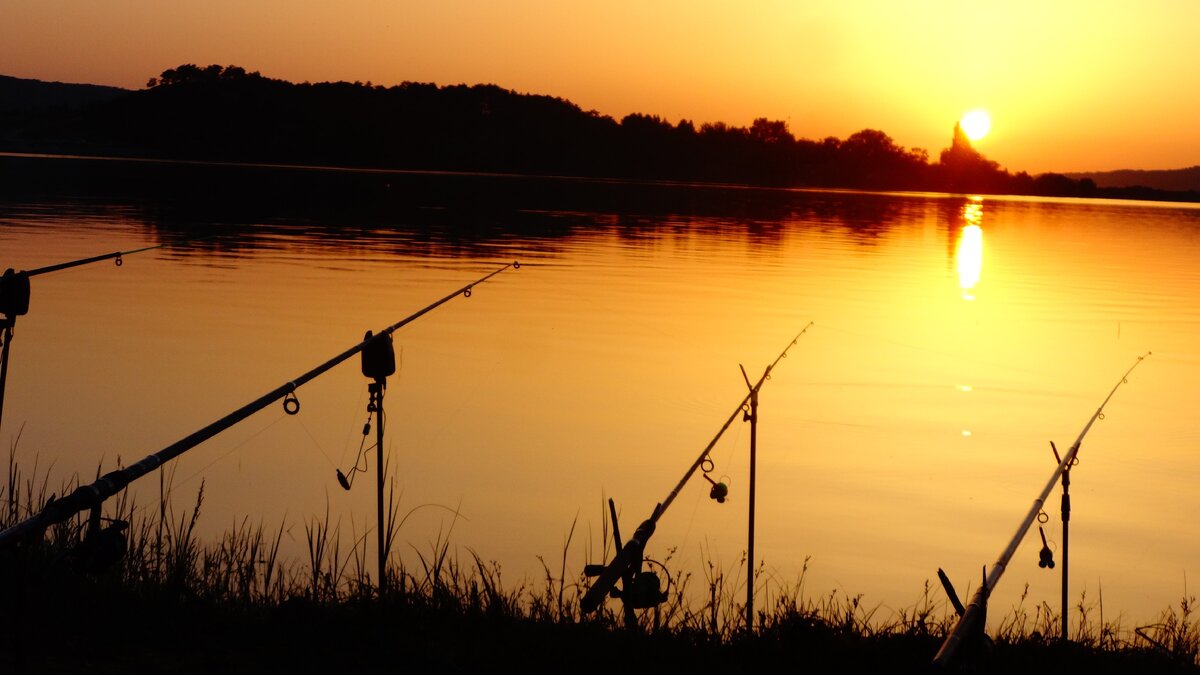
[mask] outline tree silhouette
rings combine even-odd
[[[722,182],[777,186],[840,187],[879,190],[931,190],[955,192],[1141,196],[1149,194],[1101,188],[1063,176],[1012,175],[974,149],[957,123],[949,145],[932,165],[927,150],[902,147],[883,131],[865,128],[843,140],[832,137],[819,140],[796,138],[785,121],[758,117],[746,128],[719,121],[698,125],[684,118],[675,124],[659,116],[633,113],[618,121],[557,97],[516,93],[494,85],[438,85],[408,81],[389,88],[360,82],[293,83],[266,77],[238,66],[182,64],[150,79],[145,90],[130,92],[70,112],[0,113],[0,150],[8,139],[19,139],[21,150],[37,149],[39,143],[60,152],[101,147],[118,154],[186,159],[321,164],[336,166],[431,170],[530,173]]]
[[[942,182],[942,189],[949,191],[999,192],[1012,183],[1010,175],[1000,167],[997,162],[989,160],[975,149],[962,129],[960,124],[956,122],[953,130],[951,146],[942,151],[939,158],[938,174]]]
[[[786,121],[773,121],[766,118],[755,118],[749,130],[750,137],[762,143],[769,144],[793,144],[795,139],[789,130]]]

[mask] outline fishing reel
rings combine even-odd
[[[610,593],[612,597],[620,598],[633,609],[647,609],[655,607],[666,601],[668,597],[667,593],[662,590],[662,583],[657,573],[647,570],[643,570],[634,575],[631,587],[622,591],[614,587]]]
[[[609,597],[622,600],[625,605],[632,609],[649,609],[657,606],[668,600],[668,593],[664,591],[662,581],[659,575],[655,571],[645,569],[639,564],[626,588],[620,589],[614,585],[608,592]],[[590,564],[584,566],[584,575],[590,577],[601,576],[607,567],[601,564]],[[662,567],[661,563],[648,559],[643,559],[641,563],[651,563]],[[668,573],[668,588],[670,583],[670,578]]]
[[[91,510],[87,531],[83,539],[73,551],[74,563],[77,571],[94,575],[102,574],[124,557],[128,547],[126,532],[129,526],[128,522],[117,519],[101,518],[99,505]],[[105,521],[110,523],[104,527],[100,524]]]
[[[373,401],[368,407],[368,418],[363,427],[362,432],[363,439],[360,443],[355,464],[347,473],[343,473],[340,468],[336,469],[336,477],[339,484],[345,491],[350,491],[354,482],[354,478],[357,473],[366,471],[366,456],[364,452],[364,448],[371,429],[371,416],[378,412]]]

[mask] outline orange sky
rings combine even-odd
[[[797,137],[846,136],[865,127],[884,130],[901,145],[927,148],[933,156],[949,143],[951,127],[964,110],[981,106],[993,114],[992,133],[975,146],[1010,170],[1029,172],[1184,167],[1200,164],[1200,44],[1193,37],[1200,20],[1200,3],[1193,0],[1093,1],[865,0],[837,3],[774,0],[609,0],[601,3],[572,0],[177,0],[5,0],[0,5],[0,75],[139,87],[150,77],[181,63],[237,65],[291,81],[358,80],[390,85],[408,80],[442,83],[494,83],[517,91],[557,95],[616,118],[632,112],[745,125],[760,116],[787,120]]]

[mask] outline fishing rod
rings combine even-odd
[[[606,596],[621,597],[625,609],[626,626],[631,626],[636,620],[631,610],[652,607],[665,600],[665,595],[660,592],[657,576],[653,573],[641,571],[645,547],[656,528],[657,523],[696,471],[706,464],[711,464],[709,453],[740,413],[746,421],[750,420],[747,404],[756,402],[758,392],[775,367],[814,323],[810,322],[787,345],[752,386],[746,377],[749,391],[664,500],[656,505],[651,515],[637,527],[632,537],[622,545],[614,502],[609,500],[610,513],[617,552],[611,562],[606,565],[585,565],[585,575],[598,577],[596,581],[586,592],[580,602],[581,609],[585,614],[597,610]],[[723,503],[728,492],[728,486],[708,479],[712,483],[711,498]],[[622,589],[618,592],[615,585],[618,580],[622,581]]]
[[[1082,442],[1096,421],[1104,418],[1104,409],[1121,385],[1127,383],[1128,376],[1151,352],[1147,353],[1138,358],[1117,382],[1085,425],[1074,443],[1060,460],[1049,480],[1021,522],[1016,532],[988,573],[985,567],[982,583],[967,606],[963,607],[954,589],[945,573],[939,569],[939,577],[959,616],[958,622],[942,644],[933,661],[934,668],[944,669],[951,665],[963,644],[982,636],[986,620],[987,602],[992,591],[999,581],[1020,543],[1034,521],[1042,511],[1045,502],[1056,482],[1075,463]],[[1044,552],[1040,562],[1052,567]],[[1066,607],[1064,599],[1063,613],[1065,626]],[[1048,551],[1048,547],[1043,544],[1044,551]]]
[[[473,287],[486,281],[510,268],[519,268],[520,264],[514,261],[466,285],[373,335],[369,333],[365,339],[325,362],[276,388],[203,428],[127,467],[107,473],[90,484],[79,487],[63,498],[51,500],[36,514],[0,532],[0,550],[41,535],[51,525],[62,522],[76,514],[91,509],[94,521],[98,520],[99,509],[105,500],[119,492],[134,481],[278,400],[284,398],[284,411],[290,414],[299,413],[299,401],[294,394],[298,388],[353,356],[365,350],[377,350],[380,342],[390,342],[392,333],[459,295],[470,297]]]
[[[46,266],[26,271],[15,271],[9,267],[0,277],[0,312],[3,316],[0,320],[0,372],[0,428],[2,428],[3,408],[6,385],[10,346],[17,316],[28,314],[31,290],[30,281],[31,277],[111,259],[115,259],[116,266],[123,266],[123,257],[163,247],[163,244],[104,254]]]

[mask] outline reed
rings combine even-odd
[[[891,611],[841,589],[813,595],[807,587],[808,559],[797,579],[782,579],[761,567],[756,571],[758,604],[755,631],[745,631],[745,556],[729,570],[708,558],[699,577],[677,567],[672,549],[658,563],[671,579],[666,602],[638,615],[640,631],[627,631],[615,601],[586,616],[579,605],[590,580],[571,568],[571,550],[593,546],[577,537],[578,516],[566,528],[561,554],[551,562],[542,557],[542,578],[505,581],[500,565],[469,548],[465,562],[452,553],[454,523],[423,547],[413,546],[417,567],[391,561],[387,594],[379,598],[366,547],[370,532],[349,532],[350,545],[343,545],[341,527],[326,513],[303,520],[305,555],[297,560],[279,555],[287,528],[238,519],[214,542],[201,541],[197,534],[205,497],[202,483],[190,508],[174,513],[168,479],[156,512],[137,510],[124,493],[110,500],[107,517],[129,522],[127,554],[107,570],[81,571],[79,552],[86,536],[87,520],[81,515],[52,527],[42,540],[3,557],[4,594],[0,616],[0,652],[18,663],[36,653],[47,673],[96,662],[93,649],[111,655],[111,673],[138,664],[160,668],[182,653],[201,659],[181,672],[270,669],[289,663],[306,671],[353,662],[368,668],[392,657],[434,668],[473,670],[512,661],[535,671],[573,669],[581,654],[589,655],[584,671],[634,661],[647,668],[728,667],[740,672],[790,659],[802,666],[846,672],[917,670],[927,665],[956,618],[936,586],[927,581],[913,605]],[[1177,606],[1165,609],[1155,622],[1128,630],[1117,620],[1104,621],[1103,603],[1083,593],[1072,610],[1078,629],[1067,652],[1057,644],[1055,627],[1062,618],[1043,603],[1029,605],[1026,593],[1005,615],[993,617],[994,667],[1046,672],[1050,664],[1085,664],[1092,671],[1196,672],[1200,651],[1200,623],[1194,598],[1186,594]],[[32,472],[24,475],[12,454],[1,491],[3,525],[24,517],[52,494],[72,490],[77,480],[52,492],[48,469],[34,459]],[[388,540],[400,542],[403,522],[421,505],[402,514],[398,498],[389,499]],[[200,656],[193,642],[216,630],[215,655]],[[303,656],[280,654],[300,639],[309,651]],[[168,646],[160,648],[140,639],[148,635]],[[61,636],[70,634],[73,647],[63,650]]]

